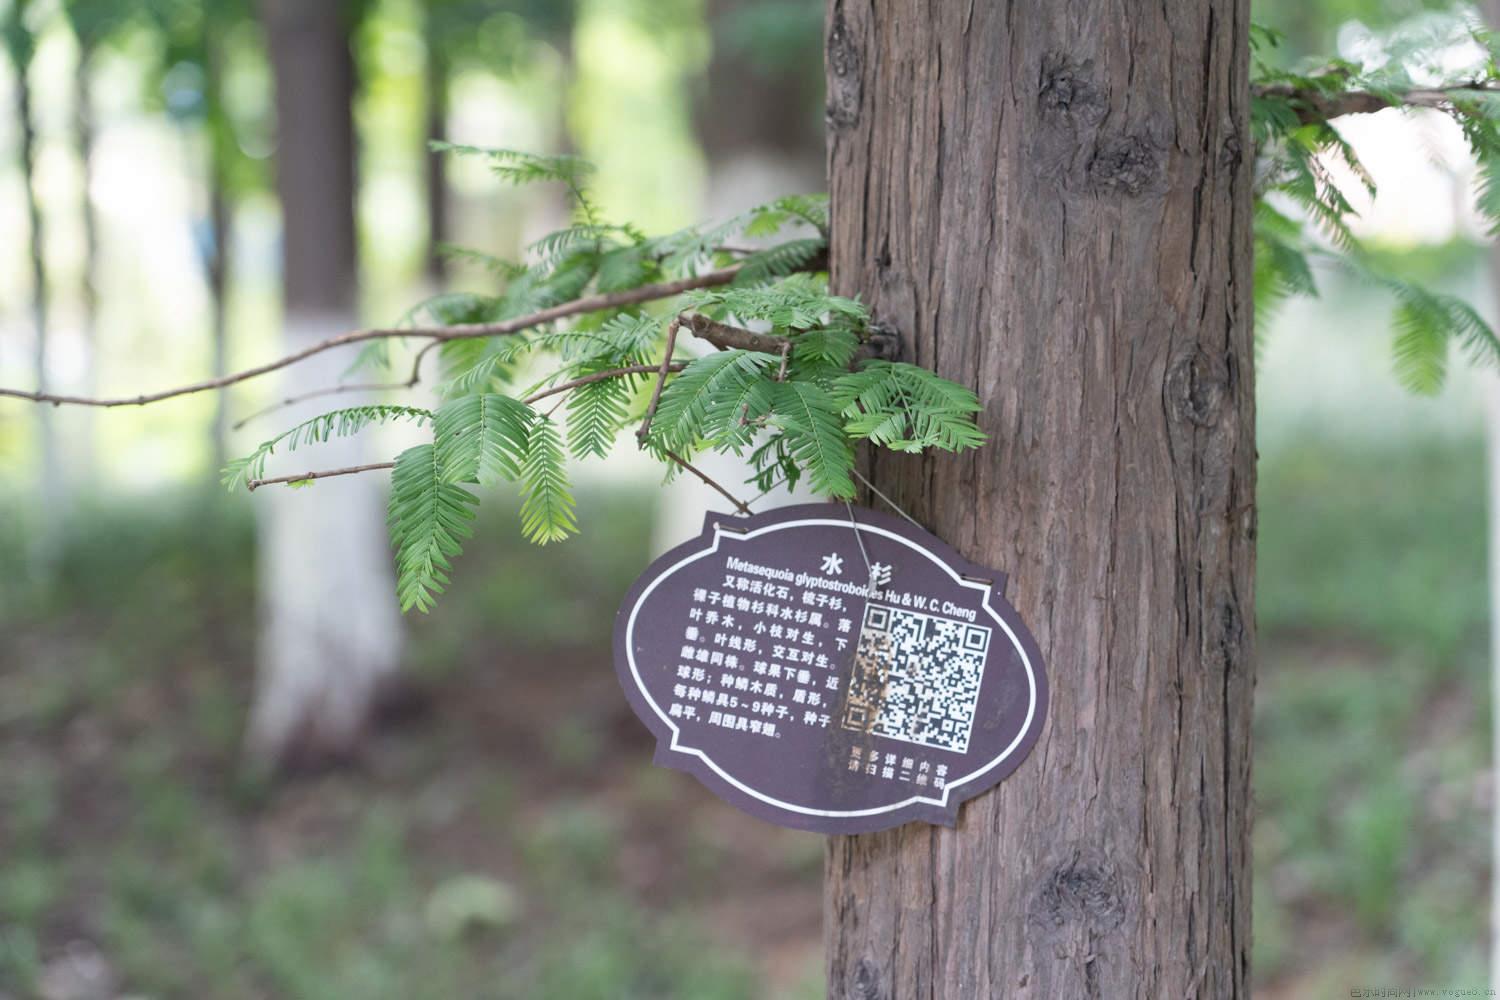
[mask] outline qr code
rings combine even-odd
[[[859,635],[843,721],[843,727],[946,751],[966,753],[992,630],[987,627],[872,603],[867,606]]]

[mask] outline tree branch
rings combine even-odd
[[[750,509],[746,504],[739,500],[724,487],[684,459],[673,451],[664,449],[663,453],[682,468],[692,473],[704,483],[714,489],[732,504],[741,513],[748,516],[752,513]]]
[[[676,339],[683,320],[679,316],[669,324],[663,359],[643,421],[636,434],[639,443],[644,443],[649,431],[650,425],[658,406],[671,365],[671,359],[675,349]]]
[[[522,401],[528,405],[552,395],[568,391],[584,385],[611,378],[660,371],[679,371],[687,366],[683,364],[664,364],[660,366],[653,364],[634,365],[592,373],[533,393]]]
[[[1252,88],[1254,96],[1286,100],[1292,104],[1300,122],[1304,124],[1329,121],[1345,115],[1372,113],[1392,107],[1410,107],[1449,110],[1466,95],[1475,96],[1500,93],[1500,82],[1477,81],[1444,88],[1416,89],[1400,94],[1396,100],[1369,91],[1355,90],[1331,93],[1311,88],[1303,88],[1288,84],[1273,84],[1259,85]]]
[[[311,399],[352,392],[378,391],[410,387],[410,383],[342,383],[337,385],[287,397],[259,410],[252,412],[231,425],[231,430],[239,430],[252,421],[277,411]]]
[[[672,297],[686,291],[728,284],[740,268],[731,267],[688,278],[586,297],[508,320],[485,324],[462,324],[445,327],[375,328],[347,332],[318,342],[292,354],[253,368],[159,392],[128,397],[94,398],[25,391],[0,387],[0,396],[50,404],[102,407],[137,406],[195,393],[222,388],[278,370],[332,349],[371,340],[410,337],[427,338],[439,343],[454,340],[513,334],[568,317]]]
[[[250,480],[246,484],[247,490],[252,492],[258,488],[267,485],[299,482],[394,468],[396,462],[382,462],[371,464],[319,471],[310,471],[306,473]]]
[[[720,323],[700,314],[684,314],[678,318],[695,336],[723,350],[736,349],[761,352],[771,354],[779,354],[792,342],[787,338],[770,334],[760,333]]]

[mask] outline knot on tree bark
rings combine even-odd
[[[1231,169],[1239,166],[1244,157],[1243,142],[1238,130],[1232,121],[1224,124],[1224,137],[1221,143],[1219,155],[1219,164],[1222,168]]]
[[[1090,125],[1097,124],[1108,113],[1105,90],[1094,81],[1091,61],[1076,62],[1063,53],[1051,52],[1043,56],[1039,85],[1039,108],[1044,119],[1053,118]]]
[[[1046,877],[1036,895],[1031,910],[1031,922],[1048,936],[1076,926],[1096,935],[1111,931],[1123,922],[1127,907],[1124,881],[1113,864],[1077,849]]]
[[[1164,188],[1166,177],[1166,157],[1164,151],[1149,137],[1143,134],[1126,134],[1106,138],[1100,141],[1087,168],[1090,185],[1097,192],[1120,194],[1133,197]]]
[[[1192,352],[1181,357],[1170,366],[1166,376],[1164,391],[1168,412],[1179,420],[1201,427],[1208,427],[1216,424],[1224,409],[1225,399],[1228,394],[1228,380],[1225,368],[1202,350],[1195,347]]]
[[[874,359],[889,361],[900,361],[903,354],[903,341],[899,330],[893,326],[878,322],[873,322],[869,325],[867,338],[855,360]]]
[[[868,957],[861,957],[855,964],[845,995],[850,1000],[887,1000],[881,991],[881,974],[877,963]]]

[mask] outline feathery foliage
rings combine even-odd
[[[389,499],[387,522],[396,555],[398,574],[398,596],[403,612],[414,608],[426,613],[448,584],[451,560],[460,553],[462,542],[472,534],[473,508],[479,500],[465,488],[447,481],[438,447],[424,443],[404,451],[396,460]]]
[[[774,414],[772,421],[783,430],[789,454],[807,477],[814,490],[839,499],[850,499],[856,494],[851,476],[854,463],[853,450],[844,432],[843,421],[829,393],[812,382],[789,381],[775,384],[773,388]]]
[[[231,487],[260,476],[266,457],[278,448],[356,431],[371,422],[410,418],[432,423],[432,441],[402,452],[395,462],[388,515],[402,608],[426,611],[448,583],[451,567],[471,529],[478,488],[514,482],[521,494],[522,535],[542,545],[578,532],[567,462],[606,457],[623,428],[641,419],[649,388],[661,390],[641,445],[673,471],[703,449],[745,455],[760,490],[806,481],[829,497],[853,497],[854,446],[860,439],[905,450],[976,447],[984,440],[972,422],[978,407],[968,390],[910,366],[857,362],[869,334],[867,312],[858,301],[829,294],[825,275],[828,219],[826,196],[800,195],[783,198],[717,225],[652,236],[602,218],[584,186],[590,170],[580,159],[442,145],[458,154],[484,157],[497,177],[509,183],[555,182],[566,186],[576,207],[573,221],[529,246],[525,261],[506,262],[478,252],[449,251],[482,266],[487,287],[435,296],[413,308],[401,322],[419,336],[426,327],[497,323],[578,299],[734,267],[733,283],[672,296],[657,306],[634,305],[590,312],[521,333],[448,339],[439,348],[442,402],[435,413],[399,406],[358,407],[328,414],[282,434],[225,470]],[[728,348],[685,360],[663,358],[668,322],[690,310],[721,323],[744,324],[740,334],[783,346],[775,353]],[[360,356],[365,366],[390,367],[387,339]],[[544,415],[525,400],[560,396]],[[679,350],[695,328],[686,323],[679,329]],[[527,378],[533,386],[517,390],[511,384]]]
[[[607,457],[617,435],[629,418],[629,409],[634,387],[632,376],[599,379],[582,385],[570,392],[567,403],[567,426],[569,450],[578,459]],[[579,371],[580,376],[599,374],[612,369],[610,364],[596,365]]]
[[[1261,55],[1278,42],[1278,35],[1261,27],[1252,33],[1254,93],[1250,118],[1257,151],[1254,228],[1255,260],[1254,290],[1257,335],[1279,304],[1290,296],[1318,294],[1313,262],[1321,258],[1374,281],[1392,294],[1393,366],[1399,381],[1414,393],[1434,394],[1445,382],[1450,345],[1456,343],[1476,364],[1500,361],[1500,340],[1474,309],[1457,299],[1378,273],[1351,225],[1357,215],[1356,200],[1372,201],[1378,197],[1377,186],[1356,152],[1331,122],[1341,113],[1419,106],[1450,117],[1459,126],[1479,164],[1474,203],[1493,233],[1500,227],[1500,48],[1492,36],[1464,17],[1425,16],[1414,20],[1367,47],[1372,53],[1359,63],[1339,59],[1303,73],[1271,67]]]
[[[536,543],[557,541],[578,531],[566,462],[605,457],[623,428],[641,418],[645,388],[663,381],[640,443],[672,472],[704,449],[748,456],[751,483],[762,491],[803,481],[830,497],[853,497],[854,447],[860,442],[904,452],[976,449],[987,439],[975,422],[982,406],[972,390],[909,364],[872,359],[870,317],[859,301],[829,294],[825,274],[830,219],[825,195],[790,195],[715,225],[652,236],[603,218],[585,186],[592,167],[578,158],[439,144],[437,148],[484,159],[498,179],[515,184],[547,182],[565,185],[575,208],[572,221],[533,243],[522,261],[507,262],[479,252],[449,251],[481,266],[488,287],[437,296],[414,308],[403,322],[445,326],[494,323],[580,299],[734,267],[733,279],[676,296],[663,292],[661,305],[598,310],[521,334],[454,338],[441,346],[444,402],[434,414],[408,407],[378,406],[336,411],[281,434],[224,470],[231,488],[260,477],[270,453],[392,419],[431,421],[435,441],[401,453],[393,477],[390,521],[403,607],[426,610],[445,585],[478,501],[466,486],[516,482],[522,493],[521,532]],[[1457,121],[1480,164],[1475,203],[1500,229],[1500,54],[1487,35],[1464,22],[1426,20],[1418,30],[1394,33],[1374,57],[1298,73],[1273,67],[1261,56],[1278,36],[1258,25],[1252,30],[1254,91],[1250,118],[1256,154],[1254,228],[1257,327],[1289,296],[1318,294],[1316,261],[1339,264],[1393,296],[1394,365],[1399,379],[1416,392],[1441,388],[1454,347],[1476,364],[1500,360],[1500,341],[1473,309],[1458,299],[1385,274],[1372,264],[1353,226],[1360,205],[1378,196],[1372,177],[1330,119],[1345,113],[1422,103]],[[663,360],[664,333],[671,316],[685,311],[741,328],[738,343],[770,348],[718,350],[650,375]],[[390,366],[387,339],[362,351],[361,364]],[[1464,44],[1480,54],[1467,72],[1453,73],[1453,51]],[[523,400],[564,393],[544,416]],[[509,388],[522,371],[535,381],[530,389]],[[566,428],[550,418],[560,408]]]
[[[975,393],[921,368],[907,364],[873,360],[865,363],[860,370],[837,378],[831,402],[847,421],[843,427],[850,437],[868,439],[874,444],[906,452],[918,452],[929,447],[952,451],[981,446],[986,437],[975,425],[973,415],[982,409]]]
[[[482,394],[457,397],[447,402],[437,411],[433,424],[442,482],[492,485],[503,480],[513,481],[519,477],[522,463],[528,451],[529,433],[537,414],[526,404],[500,394]]]
[[[521,510],[522,532],[527,539],[540,544],[561,540],[578,531],[565,463],[566,459],[560,435],[554,422],[543,416],[533,424],[521,470],[526,495]]]
[[[865,309],[856,300],[830,295],[827,291],[826,282],[813,275],[795,274],[775,282],[745,286],[734,285],[691,293],[687,298],[687,304],[713,319],[735,319],[745,323],[766,322],[777,328],[806,330],[824,326],[828,321],[863,322],[866,318]]]
[[[692,448],[702,439],[719,439],[730,432],[728,425],[740,420],[739,406],[748,405],[755,386],[764,385],[766,375],[777,363],[777,356],[742,350],[729,350],[695,359],[668,384],[662,395],[652,426],[653,437],[666,448],[679,451]]]
[[[304,445],[319,443],[335,438],[352,436],[371,424],[398,421],[430,421],[434,415],[428,410],[407,406],[376,404],[346,408],[323,414],[303,422],[262,443],[247,456],[228,462],[222,474],[221,482],[231,492],[244,487],[251,481],[264,478],[266,460],[280,448],[288,452]]]

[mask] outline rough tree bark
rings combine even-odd
[[[1047,729],[1028,761],[1007,782],[964,807],[957,831],[925,826],[829,841],[824,912],[831,997],[1228,998],[1247,994],[1250,932],[1248,851],[1255,538],[1247,0],[1056,0],[1049,4],[920,3],[915,0],[830,0],[826,18],[834,287],[862,297],[877,320],[903,331],[907,359],[977,388],[991,445],[970,457],[872,459],[873,481],[968,557],[1011,573],[1009,597],[1033,629],[1047,660],[1052,692]]]
[[[381,685],[397,667],[402,635],[385,532],[382,483],[371,476],[321,483],[314,491],[276,490],[256,507],[262,516],[260,673],[249,733],[249,751],[261,765],[283,761],[291,755],[336,756],[353,750]],[[291,350],[356,325],[355,145],[351,106],[356,87],[343,0],[262,0],[275,77],[278,128],[277,185],[283,212],[283,280],[287,347]],[[353,358],[330,352],[291,371],[282,390],[291,395],[334,383]],[[369,444],[356,438],[320,446],[317,462],[335,466],[370,462]],[[329,408],[318,401],[284,411],[287,426]],[[345,396],[341,407],[361,402]]]

